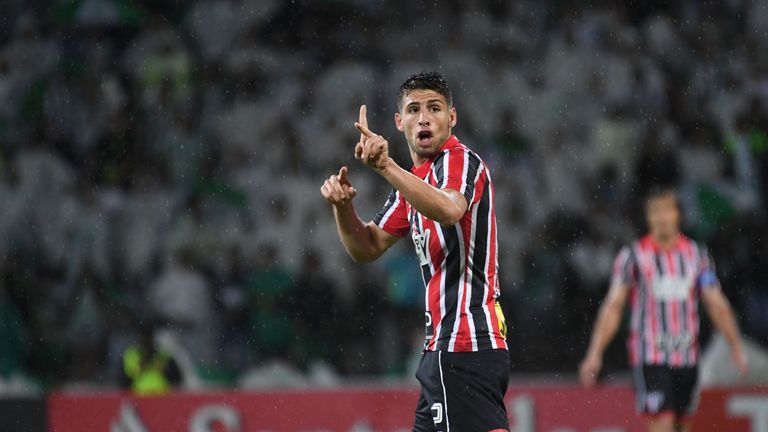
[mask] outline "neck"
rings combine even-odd
[[[428,161],[430,159],[422,157],[416,154],[415,152],[411,151],[411,155],[413,163],[415,167],[418,167],[422,165]]]
[[[677,232],[667,235],[659,233],[652,233],[651,235],[656,244],[660,246],[663,249],[668,249],[674,246],[678,239],[679,234],[680,233]]]

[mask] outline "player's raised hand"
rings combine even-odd
[[[355,197],[357,192],[349,180],[347,167],[343,166],[337,175],[336,174],[329,177],[323,184],[320,189],[323,196],[329,203],[337,206],[342,205],[350,201]]]
[[[380,135],[373,133],[368,127],[366,106],[362,105],[360,109],[359,121],[355,123],[355,127],[360,131],[361,135],[360,139],[355,148],[355,158],[361,161],[371,168],[378,170],[383,170],[389,159],[388,150],[388,142]]]

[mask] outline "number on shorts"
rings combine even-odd
[[[433,416],[433,422],[437,425],[441,423],[442,423],[443,417],[443,409],[442,404],[438,403],[434,403],[431,408],[431,409]]]

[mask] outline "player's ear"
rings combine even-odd
[[[399,112],[397,113],[395,113],[394,118],[395,125],[398,131],[403,132],[402,118]]]
[[[450,114],[449,126],[452,128],[456,126],[458,118],[457,117],[457,113],[456,108],[452,106],[450,109]]]

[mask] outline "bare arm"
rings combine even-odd
[[[360,121],[355,123],[356,128],[361,132],[361,138],[355,149],[355,157],[373,169],[390,183],[394,188],[398,190],[405,200],[424,216],[441,224],[447,226],[453,225],[459,222],[468,209],[468,203],[466,199],[459,191],[451,189],[440,189],[428,184],[399,166],[388,154],[388,142],[381,136],[371,132],[368,128],[365,112],[365,106],[361,106]]]
[[[400,238],[389,234],[371,222],[365,223],[360,219],[355,210],[353,205],[350,201],[348,204],[333,207],[337,228],[341,241],[350,257],[356,262],[360,263],[373,261],[378,258],[396,242]]]
[[[731,347],[741,348],[741,340],[735,318],[730,303],[719,288],[710,288],[702,290],[702,299],[709,317],[717,329],[722,332]]]
[[[748,369],[747,361],[743,351],[743,346],[738,327],[730,303],[719,287],[710,287],[702,290],[701,298],[705,306],[707,313],[714,325],[725,337],[730,346],[733,360],[741,375],[744,376]]]
[[[354,207],[352,200],[356,196],[356,191],[352,186],[347,174],[347,167],[342,167],[338,175],[333,175],[324,182],[321,191],[325,199],[332,204],[337,228],[340,239],[350,257],[356,262],[369,262],[378,258],[400,238],[389,234],[371,222],[366,223],[361,220]]]
[[[448,226],[458,223],[466,212],[468,207],[467,199],[458,191],[451,189],[439,189],[425,182],[399,166],[390,157],[384,168],[380,173],[394,188],[398,190],[405,200],[424,216],[443,225]]]
[[[627,286],[623,284],[616,284],[611,287],[607,296],[600,308],[596,322],[593,331],[588,351],[580,367],[580,377],[582,382],[585,386],[590,387],[594,385],[598,374],[602,366],[602,357],[604,352],[614,337],[620,325],[629,290]]]

